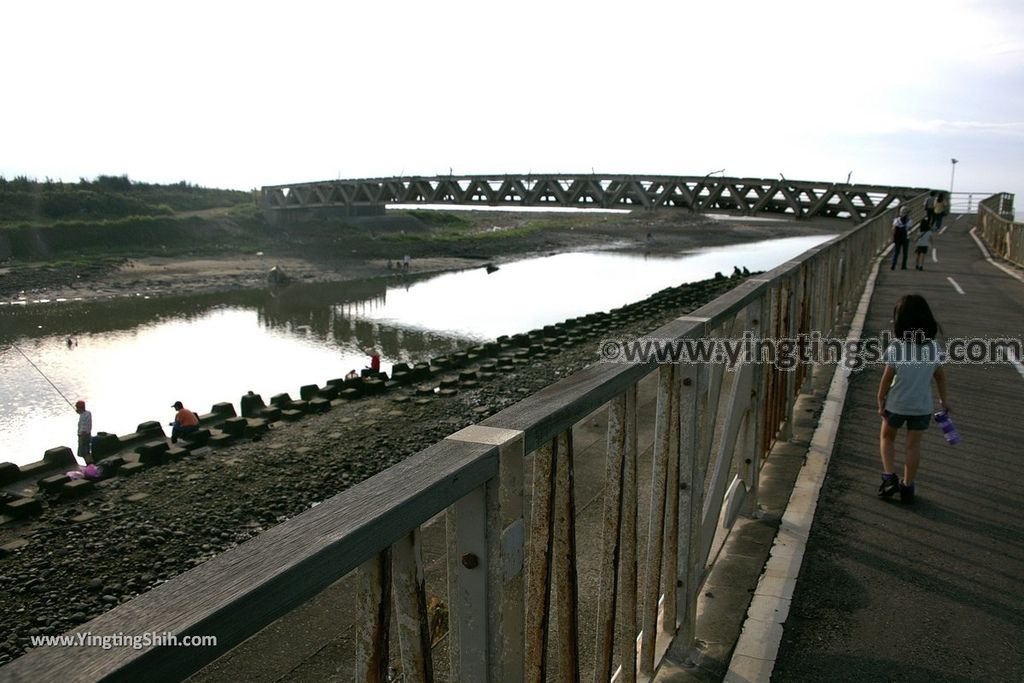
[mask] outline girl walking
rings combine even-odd
[[[920,448],[921,436],[929,425],[933,408],[932,382],[934,381],[943,410],[949,411],[941,350],[935,339],[939,327],[926,300],[920,295],[913,294],[902,297],[897,303],[894,312],[894,340],[885,351],[886,364],[877,393],[878,412],[881,417],[880,446],[882,465],[882,481],[877,493],[880,497],[889,498],[899,491],[901,501],[910,502],[914,499],[915,479],[921,457]],[[894,470],[897,432],[906,424],[906,449],[902,483]]]
[[[916,243],[916,263],[915,268],[920,271],[924,269],[923,264],[931,242],[932,235],[931,226],[927,219],[922,219],[919,225],[919,236]]]

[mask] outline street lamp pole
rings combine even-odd
[[[950,191],[950,195],[952,195],[953,191],[955,175],[955,167],[959,160],[955,158],[951,158],[951,172]]]

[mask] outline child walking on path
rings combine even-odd
[[[916,261],[915,268],[920,271],[923,270],[924,261],[930,247],[932,235],[931,226],[926,219],[922,219],[919,225],[919,236],[916,243]]]
[[[886,366],[881,379],[877,395],[878,411],[881,417],[880,448],[883,471],[878,496],[890,499],[898,490],[902,502],[911,502],[914,497],[914,484],[921,457],[920,444],[922,435],[929,425],[934,405],[931,385],[934,380],[943,410],[949,411],[941,350],[935,339],[939,327],[926,300],[920,295],[913,294],[901,297],[894,310],[894,340],[885,351]],[[905,423],[907,427],[905,458],[902,483],[895,472],[895,453],[897,432]]]

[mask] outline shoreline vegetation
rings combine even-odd
[[[536,254],[585,249],[615,249],[672,254],[707,246],[841,231],[853,226],[842,222],[724,221],[679,210],[639,211],[628,214],[523,214],[482,211],[389,210],[385,216],[269,227],[248,192],[200,197],[206,190],[183,183],[175,192],[196,193],[200,209],[123,176],[119,179],[82,183],[70,190],[22,179],[0,182],[0,302],[70,296],[83,299],[126,296],[143,291],[150,295],[190,293],[265,286],[268,267],[279,263],[298,281],[331,281],[388,275],[386,261],[411,255],[413,272],[471,267]],[[391,394],[335,404],[331,411],[292,423],[279,423],[258,442],[247,441],[142,472],[134,477],[109,479],[79,500],[48,501],[42,516],[0,525],[0,545],[15,548],[0,554],[0,611],[9,616],[0,627],[0,666],[25,651],[33,635],[56,635],[111,609],[365,479],[450,434],[599,360],[590,338],[558,348],[537,360],[449,397],[399,402]],[[36,197],[41,208],[45,193],[121,193],[151,206],[148,214],[61,217],[38,214],[9,220],[2,207],[12,205],[25,212],[26,198],[1,198],[13,184],[16,192]],[[625,336],[642,334],[701,306],[735,285],[740,280],[725,278],[679,286],[671,305],[638,308],[642,313],[611,324],[602,333]],[[125,208],[138,204],[92,198],[82,201]]]

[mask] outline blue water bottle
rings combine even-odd
[[[960,443],[960,436],[955,426],[946,411],[941,411],[934,414],[934,419],[939,425],[948,444],[953,445]]]

